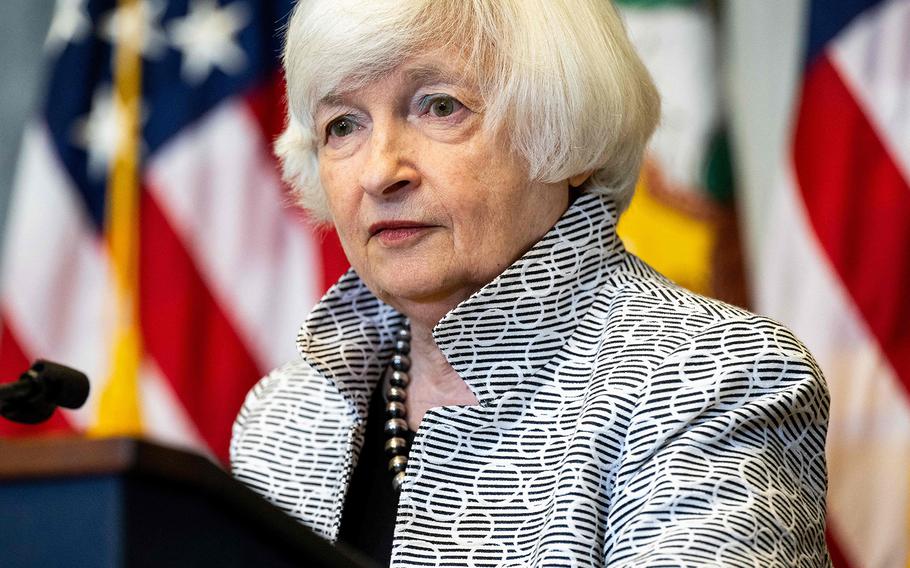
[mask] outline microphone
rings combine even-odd
[[[85,374],[70,367],[44,360],[37,360],[26,372],[22,373],[16,382],[0,385],[0,415],[12,421],[28,424],[37,424],[50,418],[57,406],[74,409],[82,406],[88,397],[89,389],[89,381]]]

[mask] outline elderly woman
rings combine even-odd
[[[680,289],[623,249],[615,231],[617,217],[631,197],[645,143],[659,118],[659,97],[607,0],[378,0],[301,0],[289,25],[285,55],[289,110],[288,126],[276,145],[287,177],[312,215],[336,228],[352,267],[311,312],[298,337],[301,359],[267,375],[251,392],[236,422],[232,444],[233,472],[243,482],[331,541],[341,541],[393,566],[828,566],[824,537],[826,389],[818,368],[802,344],[777,323]]]

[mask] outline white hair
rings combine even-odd
[[[320,182],[314,119],[317,103],[344,83],[346,88],[366,84],[412,57],[437,49],[455,49],[460,53],[470,75],[476,79],[483,100],[484,123],[492,132],[506,127],[513,150],[526,161],[531,179],[550,184],[593,170],[584,189],[611,194],[622,210],[632,197],[645,145],[659,120],[659,97],[648,73],[628,39],[618,13],[608,0],[300,0],[287,30],[284,60],[288,91],[288,119],[286,129],[274,145],[286,180],[294,189],[301,205],[319,221],[330,221],[326,199]]]

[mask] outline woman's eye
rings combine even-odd
[[[330,136],[339,137],[344,137],[352,133],[355,129],[355,124],[350,118],[344,117],[340,117],[330,123],[327,129]]]
[[[450,116],[463,106],[458,100],[450,96],[444,95],[430,97],[426,106],[428,111],[432,116],[440,118]]]

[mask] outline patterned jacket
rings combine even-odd
[[[830,565],[824,539],[826,472],[824,448],[829,398],[822,375],[807,349],[785,328],[770,320],[678,288],[623,249],[615,231],[616,209],[608,199],[584,193],[538,243],[497,278],[445,316],[433,332],[438,346],[481,403],[428,410],[413,441],[395,527],[392,566],[667,566],[822,567]],[[369,398],[392,351],[392,337],[403,317],[377,300],[353,272],[348,272],[310,313],[297,339],[303,359],[272,372],[251,391],[235,423],[231,448],[233,475],[329,540],[336,538],[348,482],[362,443]]]

